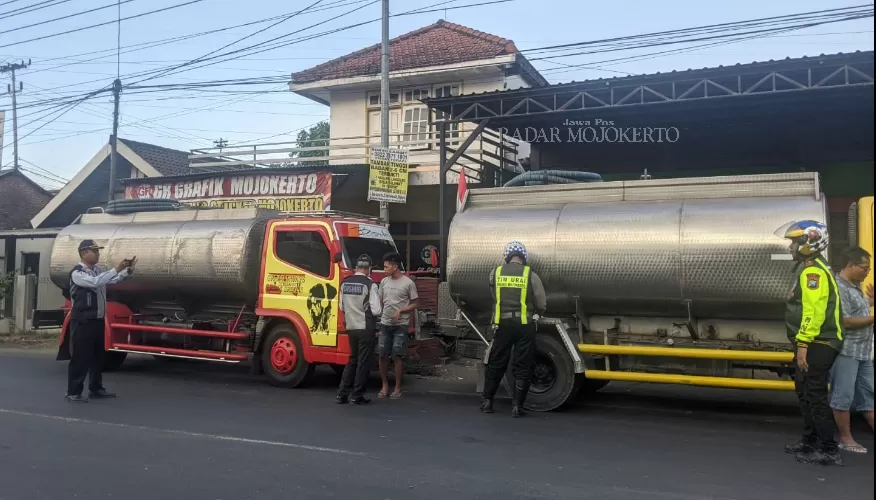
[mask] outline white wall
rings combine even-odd
[[[43,277],[49,277],[50,262],[51,254],[54,238],[17,238],[16,245],[15,267],[20,273],[22,264],[22,253],[40,253],[40,264],[38,272],[38,276]]]
[[[374,114],[379,108],[368,108],[368,94],[380,91],[379,82],[375,82],[371,87],[354,90],[335,90],[330,92],[330,122],[332,146],[347,144],[362,144],[368,142],[364,137],[379,131],[379,125],[369,122],[378,118]],[[407,87],[424,87],[442,84],[460,85],[460,94],[471,94],[529,86],[525,80],[518,76],[505,77],[497,71],[493,76],[486,76],[482,73],[468,78],[456,77],[446,74],[436,75],[434,79],[416,84],[392,83],[391,90],[400,92]],[[411,178],[411,185],[429,185],[437,183],[437,174],[439,158],[437,147],[427,150],[411,150],[410,155],[410,162],[420,165],[412,169]],[[368,153],[364,147],[353,149],[334,149],[330,151],[331,164],[364,163]],[[394,105],[391,110],[393,122],[391,144],[399,139],[398,135],[403,131],[403,110]],[[467,153],[476,158],[480,156],[480,143],[476,140]],[[463,135],[476,127],[469,123],[463,123],[460,130]],[[496,153],[497,148],[485,145],[484,150]],[[361,156],[361,161],[344,156]],[[474,165],[466,160],[459,160],[461,164]],[[342,140],[342,137],[361,137],[357,139]],[[372,138],[369,142],[379,142]]]

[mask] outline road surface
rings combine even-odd
[[[121,394],[119,399],[72,406],[63,401],[66,364],[54,361],[52,352],[0,348],[0,500],[124,499],[129,500],[266,500],[353,498],[358,500],[473,499],[719,500],[837,500],[874,498],[874,455],[848,456],[846,468],[827,468],[799,464],[781,451],[784,444],[795,439],[799,423],[790,394],[703,390],[662,386],[617,385],[581,408],[512,420],[507,401],[499,401],[497,414],[483,415],[476,411],[477,397],[469,395],[470,383],[413,379],[402,401],[380,401],[366,408],[333,404],[334,377],[327,369],[310,389],[280,390],[246,374],[245,367],[129,359],[122,371],[104,376],[108,388]],[[858,429],[863,444],[873,449],[872,433]]]

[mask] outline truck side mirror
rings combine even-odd
[[[343,260],[343,255],[341,252],[337,252],[333,255],[333,259],[332,259],[335,264],[340,264]]]

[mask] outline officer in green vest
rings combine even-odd
[[[824,223],[808,220],[788,223],[775,233],[791,241],[790,251],[797,262],[794,279],[786,309],[786,323],[789,340],[795,345],[795,360],[796,364],[795,385],[804,421],[804,429],[801,441],[784,449],[788,453],[795,454],[797,460],[804,463],[816,463],[824,465],[844,465],[835,438],[836,426],[829,404],[829,378],[831,369],[842,345],[842,318],[840,298],[836,281],[832,272],[822,254],[828,248],[828,231]]]
[[[483,398],[480,409],[485,413],[493,413],[493,400],[513,354],[514,361],[512,371],[515,381],[514,387],[512,416],[516,418],[524,415],[523,407],[530,387],[534,359],[536,322],[546,309],[546,294],[539,276],[527,265],[528,255],[525,247],[521,242],[514,241],[507,244],[504,251],[504,264],[492,272],[489,279],[494,301],[492,324],[497,326],[487,360]]]

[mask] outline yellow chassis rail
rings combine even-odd
[[[608,355],[653,356],[764,362],[792,363],[794,353],[717,349],[680,348],[586,344],[578,344],[577,348],[581,353]],[[737,378],[648,373],[604,370],[586,370],[585,375],[588,379],[670,384],[743,389],[778,390],[794,390],[794,381],[778,380],[748,379]]]

